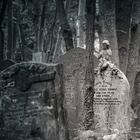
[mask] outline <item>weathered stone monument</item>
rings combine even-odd
[[[41,63],[34,63],[22,63],[14,65],[8,68],[4,71],[0,73],[0,132],[0,140],[69,140],[67,128],[66,112],[64,106],[63,76],[63,70],[61,65],[49,65]]]
[[[134,139],[140,139],[140,94],[139,96],[140,92],[140,73],[139,71],[135,77],[134,87],[134,91],[133,93],[131,106],[132,108],[132,113],[131,128],[131,135],[133,138]]]
[[[64,89],[65,93],[66,101],[65,101],[68,114],[68,122],[70,135],[72,140],[76,137],[77,137],[78,131],[81,126],[80,127],[83,117],[83,104],[85,88],[85,77],[87,53],[85,49],[79,48],[75,48],[69,51],[64,55],[59,58],[58,63],[59,63],[63,64],[64,70]],[[97,67],[97,58],[95,58],[95,64]]]
[[[66,101],[65,101],[68,114],[68,120],[69,130],[71,138],[72,139],[77,136],[77,131],[80,126],[79,126],[82,119],[82,101],[84,93],[84,84],[85,74],[86,54],[85,50],[80,48],[76,48],[71,50],[61,57],[60,58],[58,61],[58,62],[63,64],[64,68],[64,86]]]
[[[93,130],[83,131],[81,126],[83,121],[84,113],[83,109],[84,104],[85,84],[85,76],[87,57],[87,52],[83,49],[79,48],[75,48],[68,52],[60,58],[58,62],[64,64],[64,89],[66,98],[66,102],[65,102],[68,113],[68,125],[71,139],[82,140],[88,140],[85,138],[91,139],[95,138],[98,140],[104,139],[107,137],[115,136],[119,140],[124,140],[128,139],[128,137],[130,130],[130,99],[129,95],[130,89],[129,84],[125,75],[113,64],[109,60],[107,63],[106,59],[104,64],[100,63],[98,67],[95,71],[95,82],[94,89],[95,89],[93,106],[94,112],[94,118]],[[97,58],[95,58],[95,67],[97,67]],[[78,137],[79,134],[79,139]]]
[[[109,42],[108,40],[104,40],[102,44],[102,47],[99,52],[95,52],[95,54],[99,60],[100,62],[98,66],[95,71],[94,92],[93,101],[91,106],[93,106],[94,107],[87,111],[89,112],[93,110],[94,114],[93,120],[93,127],[90,128],[90,130],[82,130],[80,134],[80,140],[94,139],[99,140],[103,139],[104,140],[127,140],[129,139],[130,127],[131,112],[130,101],[130,87],[127,79],[125,75],[113,64],[112,65],[111,58],[112,52],[110,48]],[[84,100],[86,101],[88,99],[87,96]]]
[[[130,89],[129,84],[126,77],[125,76],[116,66],[110,63],[102,72],[96,71],[95,76],[95,87],[94,102],[93,106],[94,110],[94,129],[95,127],[94,133],[98,133],[101,138],[105,135],[115,135],[117,140],[126,140],[128,139],[128,135],[130,131]]]

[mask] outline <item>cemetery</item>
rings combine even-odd
[[[0,86],[1,92],[0,96],[1,116],[1,123],[0,130],[1,128],[0,139],[4,140],[21,139],[32,140],[36,139],[45,140],[73,140],[82,140],[85,135],[85,140],[95,138],[98,139],[102,139],[117,132],[117,140],[128,139],[131,126],[130,122],[132,114],[130,95],[130,85],[124,73],[111,63],[101,72],[99,68],[100,63],[95,56],[94,63],[97,69],[94,70],[95,81],[94,85],[93,102],[92,107],[94,111],[94,119],[93,127],[90,131],[85,129],[83,123],[85,115],[84,106],[85,108],[85,93],[86,89],[85,82],[86,62],[87,58],[87,51],[81,48],[75,48],[59,58],[56,64],[48,64],[34,61],[30,62],[17,63],[7,68],[0,73]]]
[[[140,34],[140,0],[48,0],[0,0],[0,140],[140,140]]]

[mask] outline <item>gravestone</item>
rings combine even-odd
[[[101,138],[105,135],[110,135],[115,134],[117,138],[117,140],[124,140],[128,139],[128,137],[130,130],[130,111],[129,113],[130,107],[130,89],[128,81],[126,77],[115,65],[111,64],[103,71],[102,72],[96,71],[95,76],[95,90],[93,107],[94,111],[94,125],[95,129],[94,133],[98,134]]]
[[[78,132],[77,132],[80,128],[82,122],[83,116],[83,104],[85,88],[85,77],[86,65],[87,53],[85,49],[79,48],[74,48],[66,53],[65,55],[61,56],[57,62],[63,64],[64,70],[64,86],[66,101],[66,106],[68,114],[68,122],[71,139],[73,139],[76,137],[77,137]],[[95,65],[97,66],[98,61],[96,57],[95,60]]]
[[[12,66],[0,73],[0,132],[0,139],[3,140],[64,140],[69,139],[68,135],[66,118],[65,113],[65,109],[63,105],[64,98],[63,87],[63,78],[62,80],[63,74],[62,65],[49,65],[41,63],[34,63],[20,63]]]
[[[140,72],[138,72],[135,79],[134,86],[134,92],[132,100],[131,106],[133,110],[133,114],[132,114],[133,116],[131,122],[131,127],[132,137],[135,139],[140,139]]]

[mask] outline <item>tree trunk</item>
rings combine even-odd
[[[47,0],[44,0],[42,7],[42,11],[41,18],[40,26],[39,39],[39,48],[42,53],[44,51],[43,46],[43,37],[44,39],[43,32],[44,34],[43,30],[44,31],[45,20],[45,16],[46,6]]]
[[[17,15],[18,13],[17,18],[17,28],[16,26],[17,30],[16,28],[17,32],[18,36],[17,34],[19,41],[19,48],[20,49],[16,48],[17,53],[19,53],[18,56],[19,54],[18,58],[19,57],[17,61],[20,62],[20,61],[24,61],[25,59],[24,46],[25,48],[26,42],[24,36],[22,24],[21,9],[23,9],[22,6],[23,8],[22,2],[18,0],[16,1],[20,6],[18,7],[18,11]]]
[[[16,48],[17,36],[17,24],[16,21],[13,25],[13,54],[15,55]]]
[[[64,4],[63,0],[56,0],[57,15],[59,19],[62,32],[63,37],[65,41],[66,50],[68,51],[72,49],[73,48],[74,48],[72,36],[72,32],[69,25],[67,18],[66,12],[64,8]]]
[[[0,13],[0,29],[3,21],[6,8],[8,0],[4,0],[0,2],[2,2],[2,7]]]
[[[72,0],[66,0],[66,6],[65,7],[66,13],[70,11],[69,10]]]
[[[47,61],[48,63],[52,63],[53,59],[53,56],[55,48],[54,47],[55,43],[53,42],[55,42],[54,35],[54,31],[56,23],[57,17],[57,11],[55,11],[55,13],[53,23],[50,30],[50,40],[49,38],[50,42],[50,43],[47,56]]]
[[[86,71],[86,75],[85,80],[86,78],[86,87],[84,103],[84,109],[85,107],[84,113],[85,111],[84,126],[85,130],[87,130],[92,129],[92,128],[94,124],[94,113],[93,106],[94,90],[94,55],[93,57],[94,51],[94,28],[95,22],[94,24],[95,18],[95,8],[96,0],[86,0],[86,18],[87,22],[86,39],[86,45],[88,52],[88,59]]]
[[[131,32],[131,36],[130,45],[129,52],[128,63],[126,75],[128,79],[128,80],[130,83],[131,89],[130,87],[131,91],[130,93],[133,93],[130,95],[134,95],[133,86],[134,88],[134,82],[137,71],[137,66],[140,66],[140,1],[138,0],[134,0],[133,6],[132,17]]]
[[[99,23],[101,28],[100,33],[100,40],[101,42],[106,39],[107,40],[109,40],[111,46],[112,52],[113,56],[112,54],[112,59],[113,63],[119,67],[119,62],[118,47],[116,31],[115,14],[115,0],[100,0],[99,3]]]
[[[0,61],[3,61],[4,57],[4,33],[2,29],[0,29]]]
[[[2,25],[5,13],[8,0],[3,0],[2,2],[1,0],[1,5],[0,18],[0,60],[1,62],[4,58],[4,33],[2,29]]]
[[[57,54],[58,46],[59,45],[60,45],[61,38],[60,35],[61,37],[60,30],[59,28],[57,35],[56,42],[54,47],[54,51],[52,59],[52,62],[56,63],[55,62],[56,58],[55,58]]]
[[[7,57],[8,59],[12,59],[13,55],[13,11],[12,0],[9,0],[8,3],[8,10],[7,8],[8,12],[8,35],[7,50]]]
[[[34,24],[35,38],[35,43],[34,47],[35,45],[34,51],[37,52],[40,50],[39,45],[39,12],[40,14],[39,9],[39,3],[38,2],[40,1],[35,0],[34,3]]]
[[[117,36],[118,42],[119,54],[120,64],[120,68],[126,75],[126,71],[128,62],[128,54],[130,39],[129,41],[130,37],[130,30],[131,16],[132,10],[133,0],[117,0],[116,3],[116,20]]]
[[[132,16],[131,33],[131,39],[129,53],[128,63],[126,75],[130,84],[130,89],[131,89],[130,93],[131,93],[132,105],[133,105],[139,106],[140,101],[137,95],[135,87],[140,88],[137,85],[139,84],[137,80],[138,77],[136,76],[138,72],[138,69],[137,69],[140,65],[140,1],[138,0],[134,0],[133,7]],[[139,120],[139,114],[136,113],[138,112],[135,112],[137,116],[137,119],[133,119],[131,123],[132,124],[131,128],[132,132],[132,134],[137,134],[139,131],[139,123],[137,123],[137,120]],[[134,111],[136,111],[136,110],[135,106],[133,107]],[[135,135],[133,136],[137,137],[135,139],[139,137]],[[134,83],[137,82],[136,84]]]
[[[19,32],[21,43],[21,49],[20,47],[21,51],[21,57],[23,58],[21,58],[24,62],[25,58],[25,51],[26,41],[25,41],[23,29],[22,24],[19,24]]]
[[[76,26],[77,24],[77,47],[81,47],[84,48],[85,38],[85,33],[83,29],[84,20],[86,19],[84,19],[85,13],[85,6],[86,0],[79,0],[78,16],[77,22]]]

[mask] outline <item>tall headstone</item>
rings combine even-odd
[[[131,102],[130,95],[130,87],[127,79],[123,72],[120,71],[115,65],[110,62],[104,62],[108,65],[103,64],[103,65],[99,64],[98,68],[95,71],[94,95],[93,100],[93,104],[94,116],[93,121],[94,119],[93,128],[90,129],[92,130],[84,130],[83,128],[79,134],[79,139],[82,140],[89,140],[93,139],[100,140],[128,140],[130,135],[130,129],[131,113],[130,100]]]
[[[3,140],[44,140],[69,140],[67,128],[67,122],[65,114],[66,113],[63,102],[64,102],[63,79],[63,70],[61,65],[49,65],[41,63],[21,63],[12,66],[7,69],[0,74],[0,133],[0,139]]]
[[[64,70],[64,88],[66,100],[65,102],[68,114],[68,122],[71,139],[75,139],[73,138],[77,137],[78,131],[80,127],[83,117],[83,106],[85,87],[85,77],[86,65],[87,53],[85,49],[79,48],[75,48],[69,51],[64,55],[59,58],[58,63],[59,63],[63,64]],[[95,57],[95,65],[97,65],[97,60]]]
[[[134,86],[134,92],[131,105],[133,111],[131,123],[131,131],[133,139],[140,139],[140,132],[139,134],[140,130],[140,72],[138,72],[135,79]]]
[[[95,131],[93,131],[101,136],[115,134],[117,140],[124,140],[128,139],[128,137],[130,130],[130,111],[130,89],[128,81],[125,75],[114,65],[110,63],[108,67],[106,67],[101,73],[98,69],[95,74],[95,87],[94,102],[93,106],[94,110],[94,123]]]

